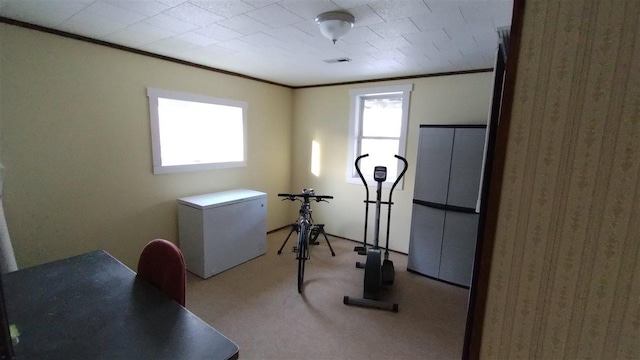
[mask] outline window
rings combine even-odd
[[[153,166],[154,174],[214,169],[246,166],[246,114],[248,106],[246,102],[223,99],[191,94],[148,88],[147,93],[149,100],[151,123]]]
[[[348,183],[361,183],[354,164],[355,159],[362,154],[369,154],[369,157],[362,159],[360,163],[360,168],[369,185],[375,185],[373,178],[373,170],[375,166],[387,166],[387,181],[382,185],[389,187],[393,184],[403,167],[401,163],[394,155],[405,157],[410,95],[413,85],[404,85],[351,90],[350,94],[351,98],[350,121],[350,139],[347,179]],[[399,183],[400,188],[403,183]]]

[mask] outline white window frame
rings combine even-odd
[[[225,168],[242,167],[246,166],[247,150],[247,117],[248,103],[241,101],[211,97],[209,96],[186,93],[153,88],[147,88],[147,95],[149,100],[151,135],[152,141],[153,169],[153,174],[160,174],[208,170]],[[160,129],[158,107],[158,98],[204,103],[242,108],[243,148],[243,160],[239,161],[177,165],[162,165],[161,152]]]
[[[362,117],[362,104],[364,99],[368,97],[375,96],[395,94],[400,94],[403,100],[402,107],[402,115],[398,154],[406,159],[406,148],[409,117],[410,94],[413,89],[413,84],[404,84],[402,85],[397,85],[369,88],[354,89],[349,91],[351,99],[350,114],[349,147],[346,181],[353,184],[362,184],[362,181],[358,175],[355,168],[355,160],[360,154],[361,149]],[[364,177],[369,186],[376,186],[377,183],[371,178]],[[389,189],[394,183],[386,180],[382,186]],[[398,160],[398,172],[400,172],[404,166],[400,160]],[[399,190],[403,188],[403,179],[396,185]]]

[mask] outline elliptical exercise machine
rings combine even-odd
[[[392,199],[393,190],[403,177],[408,167],[406,159],[398,155],[393,156],[403,162],[404,168],[393,184],[389,192],[389,198],[388,202],[382,202],[382,183],[386,181],[387,173],[387,168],[384,166],[375,166],[374,171],[374,179],[377,183],[376,200],[370,201],[367,183],[360,170],[359,163],[361,159],[369,156],[369,154],[365,154],[358,157],[355,162],[356,169],[365,187],[366,192],[365,209],[365,217],[363,246],[353,249],[362,255],[366,255],[366,261],[364,264],[359,262],[355,263],[357,268],[364,268],[365,272],[364,277],[364,285],[363,298],[356,298],[344,296],[343,303],[346,305],[354,305],[398,312],[398,304],[380,300],[381,290],[383,285],[392,285],[395,277],[395,272],[393,263],[389,258],[389,241]],[[381,250],[379,246],[380,209],[382,204],[388,204],[387,221],[386,242],[383,261]],[[369,203],[376,203],[376,209],[373,245],[369,249],[366,241],[368,217],[368,209]]]

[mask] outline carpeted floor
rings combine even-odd
[[[205,280],[188,273],[186,307],[239,345],[241,359],[459,359],[461,355],[466,316],[467,290],[426,278],[406,271],[407,256],[391,252],[390,259],[394,262],[396,273],[394,285],[385,293],[386,298],[399,304],[399,313],[344,305],[343,296],[362,296],[364,270],[355,268],[355,261],[364,261],[365,257],[357,255],[353,250],[355,243],[347,240],[329,237],[336,254],[333,258],[324,240],[311,248],[311,258],[307,263],[303,295],[298,294],[296,285],[297,263],[291,247],[296,243],[293,235],[280,256],[277,251],[287,234],[288,228],[267,235],[267,254]]]

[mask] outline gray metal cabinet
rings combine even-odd
[[[444,229],[443,224],[445,220],[445,211],[440,210],[416,204],[414,204],[412,214],[412,229],[411,234],[410,249],[408,253],[408,260],[409,268],[419,273],[433,277],[438,277],[443,233]]]
[[[448,205],[470,208],[475,208],[479,194],[485,136],[485,127],[480,128],[454,128],[454,143],[452,149],[450,174],[447,201]]]
[[[415,182],[414,198],[432,202],[445,204],[447,201],[447,190],[449,186],[449,176],[452,152],[454,132],[449,128],[433,128],[428,131],[421,128],[416,172],[416,178],[421,180]]]
[[[420,127],[420,135],[415,183],[408,262],[408,270],[448,282],[464,286],[470,286],[479,216],[475,211],[479,193],[485,134],[485,126],[424,126]]]
[[[439,272],[439,278],[445,281],[466,286],[470,286],[471,277],[473,266],[478,225],[479,215],[475,214],[450,211],[446,211],[442,241]]]

